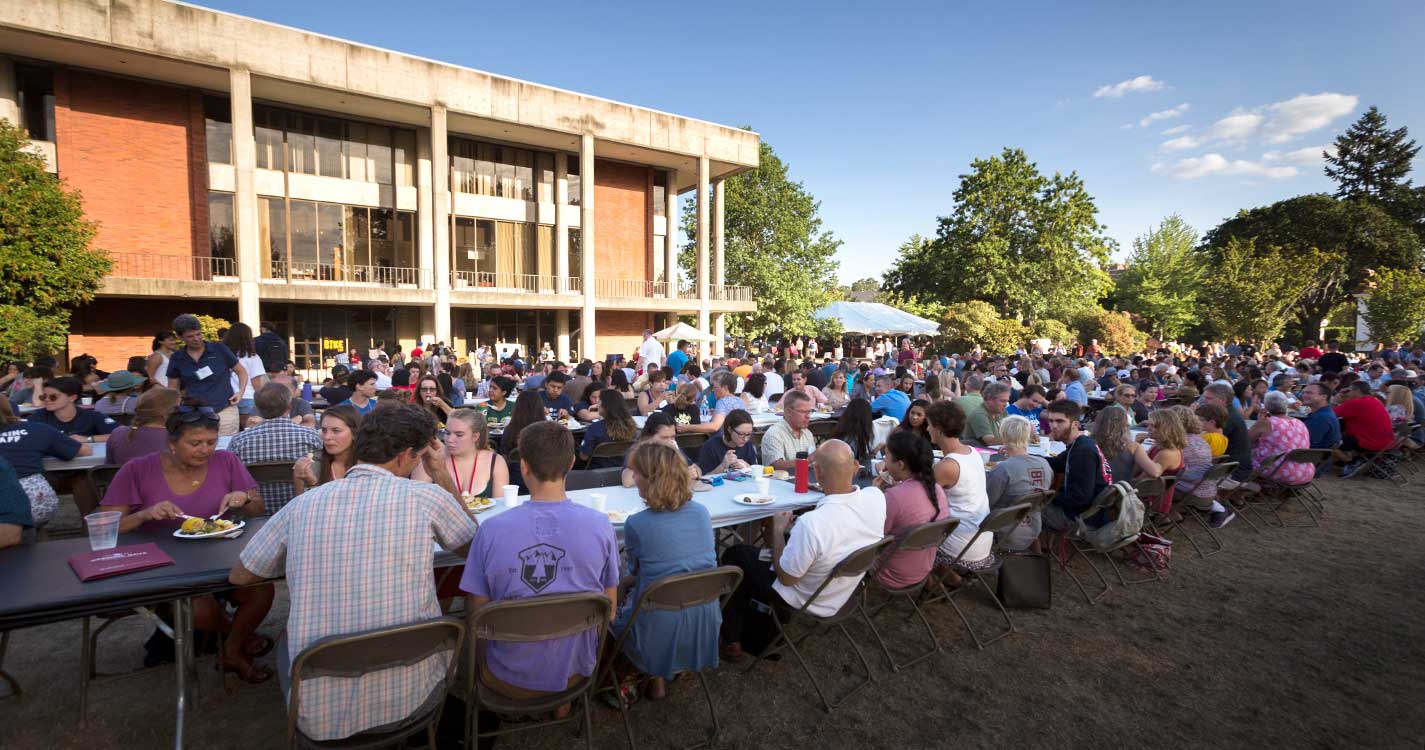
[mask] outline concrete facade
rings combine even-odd
[[[78,314],[70,347],[100,356],[102,366],[120,369],[119,350],[143,355],[154,324],[147,313],[194,300],[253,326],[291,304],[385,308],[398,340],[433,339],[456,345],[472,336],[457,327],[483,310],[552,311],[558,356],[630,354],[641,330],[680,314],[697,313],[700,327],[721,326],[723,314],[756,309],[747,291],[723,284],[721,209],[721,180],[757,165],[756,133],[414,57],[234,15],[158,0],[35,0],[0,4],[0,116],[18,122],[15,65],[41,66],[54,72],[55,140],[34,143],[60,177],[84,194],[86,212],[101,225],[97,246],[115,256],[115,271],[101,290],[102,310],[144,309],[145,315],[124,316],[135,329],[121,332],[91,313]],[[383,182],[258,165],[254,118],[259,105],[414,133],[409,177]],[[302,202],[383,212],[414,225],[412,268],[369,265],[365,271],[321,269],[302,276],[262,248],[282,233],[266,227],[263,210]],[[531,196],[499,197],[456,189],[449,145],[456,138],[528,149],[553,166]],[[522,282],[459,278],[452,267],[458,217],[500,226],[501,241],[533,224],[542,256]],[[698,271],[686,288],[659,280],[656,269],[676,269],[677,194],[690,191],[698,194]],[[232,135],[230,160],[209,162],[205,133],[214,98],[226,98]],[[231,257],[213,256],[208,203],[231,210]],[[666,179],[665,204],[654,207],[654,182]],[[571,231],[578,232],[579,263],[571,263]],[[278,144],[283,160],[294,145]]]

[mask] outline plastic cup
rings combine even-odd
[[[750,465],[746,470],[749,475],[754,478],[759,478],[763,476],[763,465]]]
[[[760,477],[755,480],[756,491],[758,495],[763,497],[770,496],[770,492],[771,480],[766,477]]]
[[[507,508],[516,508],[519,503],[518,499],[519,489],[517,485],[504,485],[502,488],[502,497]]]
[[[603,493],[591,493],[589,496],[590,500],[590,504],[592,508],[601,512],[607,512],[607,495]]]
[[[91,549],[95,551],[114,548],[116,546],[121,516],[121,512],[112,511],[108,512],[97,512],[89,514],[85,518]]]

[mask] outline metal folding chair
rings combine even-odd
[[[1292,500],[1296,500],[1307,513],[1311,521],[1310,526],[1320,526],[1320,515],[1324,513],[1324,506],[1320,500],[1324,497],[1314,485],[1314,478],[1305,483],[1294,485],[1276,481],[1275,476],[1284,464],[1291,462],[1318,464],[1330,458],[1331,451],[1324,449],[1298,449],[1268,456],[1243,484],[1231,491],[1234,505],[1251,512],[1265,525],[1272,525],[1260,507],[1266,505],[1280,528],[1289,526],[1279,511]],[[1250,486],[1260,487],[1256,492],[1249,490]],[[1255,530],[1256,524],[1247,519]]]
[[[1057,556],[1062,571],[1068,573],[1090,605],[1095,604],[1111,591],[1111,584],[1091,558],[1095,555],[1102,556],[1111,565],[1122,586],[1165,580],[1151,556],[1147,556],[1153,573],[1147,578],[1131,580],[1124,576],[1117,561],[1113,559],[1112,554],[1137,546],[1141,548],[1138,534],[1134,534],[1106,548],[1095,547],[1078,536],[1077,529],[1059,532]],[[1084,518],[1092,517],[1101,511],[1120,512],[1124,494],[1115,483],[1108,486],[1079,517]],[[1082,582],[1069,566],[1074,553],[1082,556],[1103,587],[1101,592],[1091,596]]]
[[[1173,510],[1165,519],[1167,525],[1159,535],[1168,538],[1172,532],[1177,531],[1193,548],[1201,560],[1223,551],[1225,547],[1213,528],[1203,516],[1203,512],[1191,506],[1186,493],[1178,493],[1174,495]],[[1213,464],[1200,480],[1199,484],[1214,484],[1230,476],[1239,464],[1231,460]],[[1183,524],[1171,518],[1174,513],[1180,515],[1185,519],[1192,519],[1212,541],[1215,546],[1213,550],[1205,550]],[[1256,526],[1243,516],[1249,525]]]
[[[620,654],[627,638],[641,614],[648,611],[680,611],[714,602],[725,603],[736,589],[742,578],[742,570],[735,566],[724,566],[711,569],[668,576],[658,580],[642,592],[622,632],[615,642],[610,655]],[[704,671],[697,671],[697,675],[712,718],[713,726],[706,739],[688,748],[714,745],[720,734],[720,724],[712,694]],[[612,657],[607,659],[603,671],[605,679],[596,680],[596,684],[609,683],[616,693],[619,688]],[[637,747],[628,714],[628,707],[620,701],[620,712],[631,749]]]
[[[886,601],[869,613],[872,633],[885,656],[893,672],[912,665],[942,650],[933,626],[926,617],[917,600],[934,578],[933,566],[919,582],[900,588],[891,588],[882,584],[872,576],[866,588],[878,589],[888,595]],[[932,648],[902,663],[897,662],[879,631],[874,625],[873,617],[898,599],[902,599],[910,604],[914,615],[918,617],[925,628]],[[889,554],[937,549],[959,524],[959,519],[948,518],[941,520],[918,525],[910,529],[894,547]]]
[[[322,638],[311,643],[292,662],[287,733],[289,748],[308,748],[323,750],[331,748],[372,749],[403,745],[405,741],[424,733],[429,747],[436,747],[436,733],[448,688],[451,684],[466,631],[465,623],[456,617],[441,617],[414,623]],[[368,730],[340,740],[321,741],[308,738],[298,727],[303,680],[321,677],[356,677],[393,667],[414,665],[444,652],[450,652],[444,677],[436,688],[412,714],[394,724]]]
[[[769,656],[784,649],[792,654],[812,684],[825,710],[828,714],[851,698],[857,691],[876,680],[871,667],[856,641],[845,628],[845,622],[859,616],[863,621],[870,623],[864,608],[864,598],[859,591],[853,592],[837,612],[825,617],[812,614],[809,610],[832,580],[849,577],[860,578],[895,541],[893,537],[887,536],[874,543],[854,551],[837,564],[822,583],[800,608],[790,613],[790,620],[785,626],[776,612],[772,618],[776,633],[772,641],[747,670],[749,672]],[[797,646],[813,635],[833,627],[843,635],[860,661],[865,672],[865,678],[856,683],[849,691],[834,701],[829,699],[804,659]],[[811,622],[811,627],[796,638],[792,638],[788,629],[798,618]]]
[[[622,458],[634,444],[630,441],[606,441],[595,446],[591,452],[589,458],[584,467],[587,471],[592,469],[595,460],[601,458]]]
[[[481,647],[481,641],[540,642],[566,637],[597,628],[600,643],[612,611],[612,602],[600,592],[530,597],[493,602],[471,612],[469,616],[464,696],[467,704],[465,742],[466,748],[474,748],[480,738],[491,737],[577,721],[572,713],[564,718],[553,718],[485,732],[478,731],[481,710],[499,714],[535,714],[553,711],[565,703],[582,702],[583,730],[586,746],[593,750],[592,725],[589,697],[601,664],[596,660],[593,675],[562,691],[525,699],[509,698],[486,686],[480,677],[484,667],[486,649]]]
[[[566,476],[565,490],[575,490],[617,486],[621,483],[621,475],[622,469],[618,467],[600,469],[572,470]]]
[[[1399,464],[1404,458],[1403,450],[1411,432],[1411,425],[1404,423],[1394,426],[1394,436],[1391,443],[1385,449],[1378,451],[1360,451],[1365,458],[1365,462],[1355,474],[1356,477],[1365,476],[1386,479],[1399,486],[1406,486],[1410,480],[1399,471]]]
[[[1013,633],[1015,629],[1012,619],[995,592],[986,579],[988,575],[998,573],[1000,565],[1000,545],[1012,530],[1023,522],[1032,511],[1031,503],[1020,503],[991,512],[982,523],[976,533],[951,564],[952,570],[982,535],[991,534],[997,542],[991,552],[993,563],[990,567],[980,570],[968,570],[958,573],[962,579],[961,585],[953,590],[945,586],[945,578],[935,576],[930,587],[938,592],[926,601],[927,605],[943,600],[949,602],[979,650]],[[954,598],[964,589],[966,580],[978,583],[998,609],[1006,624],[1005,630],[987,639],[981,639]]]

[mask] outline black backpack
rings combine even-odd
[[[286,342],[280,337],[270,331],[262,334],[254,341],[254,347],[258,356],[262,361],[266,372],[282,372],[289,358]]]

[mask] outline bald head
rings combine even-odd
[[[840,440],[832,439],[820,445],[813,455],[813,463],[819,483],[826,494],[845,494],[855,491],[854,479],[859,468],[854,453],[848,444]]]

